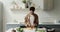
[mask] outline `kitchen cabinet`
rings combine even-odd
[[[32,1],[36,6],[34,7],[40,7],[40,9],[45,10],[49,10],[53,9],[53,5],[54,1],[52,0],[32,0]]]
[[[49,10],[53,8],[53,0],[44,0],[44,9],[48,9]]]

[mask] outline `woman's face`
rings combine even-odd
[[[35,13],[33,12],[35,11],[30,11],[31,14]]]

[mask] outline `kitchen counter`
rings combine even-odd
[[[36,31],[35,27],[34,29],[27,28],[23,28],[23,32],[36,32]],[[46,28],[38,28],[38,31],[45,31],[46,32]],[[11,29],[6,30],[6,32],[11,32],[13,30],[13,28],[9,28]],[[17,31],[15,32],[19,32],[16,30],[17,28],[14,28],[14,30],[15,30]]]
[[[38,27],[45,27],[56,28],[60,28],[60,24],[39,24]],[[20,24],[22,25],[18,24],[6,24],[6,30],[8,30],[10,28],[21,27],[19,26],[24,27],[24,25]]]

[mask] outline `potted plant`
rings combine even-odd
[[[26,0],[21,1],[25,4],[25,8],[28,8],[28,4]]]
[[[26,4],[26,0],[21,1]]]

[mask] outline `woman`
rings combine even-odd
[[[38,15],[34,13],[35,9],[35,7],[30,7],[29,14],[26,15],[25,20],[25,26],[28,27],[35,28],[33,27],[37,26],[39,21],[38,20]]]

